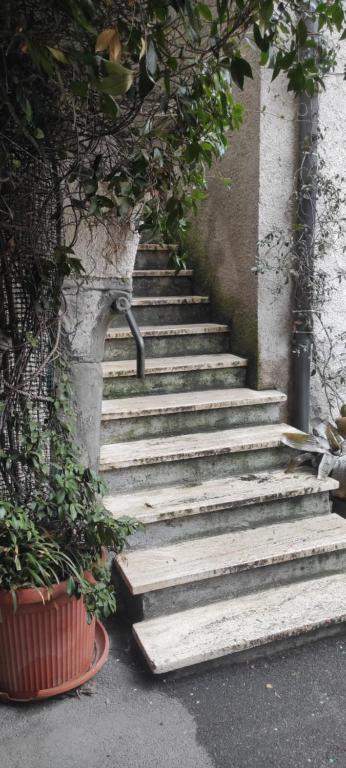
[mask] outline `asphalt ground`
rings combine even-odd
[[[108,662],[91,684],[80,690],[51,701],[29,705],[0,705],[0,768],[303,768],[311,766],[315,768],[346,768],[346,721],[345,686],[346,636],[317,641],[302,647],[239,664],[197,669],[183,678],[153,678],[134,650],[128,630],[113,621],[108,627],[111,638],[111,653]]]

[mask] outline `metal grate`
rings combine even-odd
[[[59,192],[56,186],[54,168],[51,163],[33,159],[25,152],[20,155],[16,152],[16,163],[20,162],[20,181],[17,185],[14,175],[11,186],[7,185],[5,198],[7,215],[1,214],[0,229],[0,416],[0,496],[26,503],[35,491],[35,472],[27,465],[23,452],[23,424],[29,420],[44,427],[48,426],[50,417],[50,396],[52,392],[53,375],[52,364],[45,365],[56,330],[58,306],[54,300],[54,286],[59,279],[54,251],[59,241],[60,211]],[[49,444],[44,447],[48,458]]]

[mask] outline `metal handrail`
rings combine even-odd
[[[144,379],[145,373],[145,350],[144,341],[139,328],[136,320],[131,308],[126,309],[124,313],[128,323],[129,327],[134,338],[136,344],[137,358],[137,378]]]

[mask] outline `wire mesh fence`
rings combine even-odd
[[[0,496],[6,499],[16,499],[26,503],[35,491],[35,472],[33,467],[28,465],[25,448],[27,441],[34,438],[36,426],[44,432],[49,426],[53,380],[53,362],[50,358],[53,340],[57,330],[57,305],[55,285],[59,280],[54,252],[59,241],[60,211],[59,191],[56,184],[54,167],[50,162],[31,158],[28,152],[18,153],[18,148],[14,156],[19,171],[17,184],[15,173],[11,178],[11,184],[7,185],[0,223],[0,483]],[[44,448],[48,459],[49,447],[47,440]]]

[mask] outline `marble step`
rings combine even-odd
[[[274,423],[280,420],[280,407],[286,400],[286,396],[274,390],[260,391],[243,388],[232,388],[234,389],[207,390],[104,400],[102,406],[101,443],[105,443],[167,435],[182,434],[209,429],[221,429],[233,426],[252,424]]]
[[[256,526],[278,522],[287,518],[325,514],[330,511],[329,492],[338,489],[338,483],[331,478],[321,481],[310,471],[288,472],[281,470],[271,471],[248,475],[205,481],[197,485],[179,485],[105,497],[103,502],[107,510],[116,518],[127,516],[135,517],[145,528],[130,539],[131,547],[161,545],[204,535],[213,535],[233,530],[245,530]]]
[[[211,603],[217,600],[232,598],[254,591],[304,578],[343,570],[346,564],[346,522],[334,513],[267,525],[244,531],[238,531],[190,540],[155,548],[134,550],[118,556],[116,563],[117,571],[132,596],[137,596],[137,611],[139,616],[148,618]]]
[[[134,297],[181,295],[189,295],[193,290],[193,270],[183,270],[177,271],[173,269],[160,270],[156,269],[154,270],[135,270],[133,273],[133,287]]]
[[[159,357],[204,354],[218,354],[228,352],[230,343],[230,328],[226,325],[214,323],[159,326],[145,326],[140,329],[145,342],[145,352],[147,357]],[[136,359],[136,346],[129,327],[111,328],[107,330],[104,360],[111,360]]]
[[[176,245],[161,246],[156,244],[140,244],[138,248],[136,257],[135,268],[139,270],[150,269],[165,269],[174,268],[175,265],[173,257],[177,247]]]
[[[140,327],[146,325],[155,325],[182,324],[198,322],[201,323],[208,322],[210,318],[210,300],[208,296],[194,295],[173,295],[171,296],[145,296],[135,297],[132,301],[132,306],[133,312]],[[126,324],[126,320],[121,313],[114,313],[111,323],[111,327],[122,327]]]
[[[144,270],[135,269],[133,272],[133,277],[136,278],[148,277],[157,278],[170,277],[175,278],[193,277],[193,269],[183,269],[179,270],[171,269],[142,269]]]
[[[195,335],[218,334],[228,334],[230,329],[227,325],[215,323],[207,323],[203,324],[193,323],[195,324],[159,326],[147,326],[141,328],[141,333],[143,337],[147,339],[151,337],[170,337]],[[106,339],[115,339],[132,338],[131,331],[127,328],[111,328],[107,330]]]
[[[110,490],[125,491],[129,487],[133,490],[150,486],[155,487],[167,485],[171,483],[196,482],[213,478],[259,471],[271,467],[284,466],[293,451],[281,445],[281,435],[289,429],[295,431],[284,423],[237,428],[210,432],[202,432],[177,436],[125,442],[101,446],[100,455],[100,469],[109,485]]]
[[[187,305],[209,304],[210,300],[208,296],[197,295],[177,296],[146,296],[133,298],[132,303],[132,307],[150,306],[173,305]]]
[[[228,574],[233,574],[291,560],[299,559],[332,551],[346,548],[346,522],[336,514],[327,515],[285,522],[244,531],[237,531],[211,537],[197,539],[148,550],[127,551],[117,557],[117,567],[132,594],[136,595],[159,590],[165,590],[170,587],[203,581]]]
[[[108,361],[102,363],[102,367],[104,382],[104,397],[119,397],[128,395],[164,393],[207,389],[209,387],[226,388],[234,386],[241,386],[244,382],[247,363],[246,359],[235,355],[226,354],[198,355],[193,355],[159,358],[147,358],[145,364],[145,377],[143,381],[136,379],[136,360]]]
[[[333,625],[342,625],[346,620],[346,574],[335,574],[275,588],[229,600],[222,601],[209,605],[138,623],[133,628],[134,636],[152,672],[161,674],[228,656],[233,660],[241,653],[251,649],[284,644],[287,648],[298,637],[310,639],[326,635]]]

